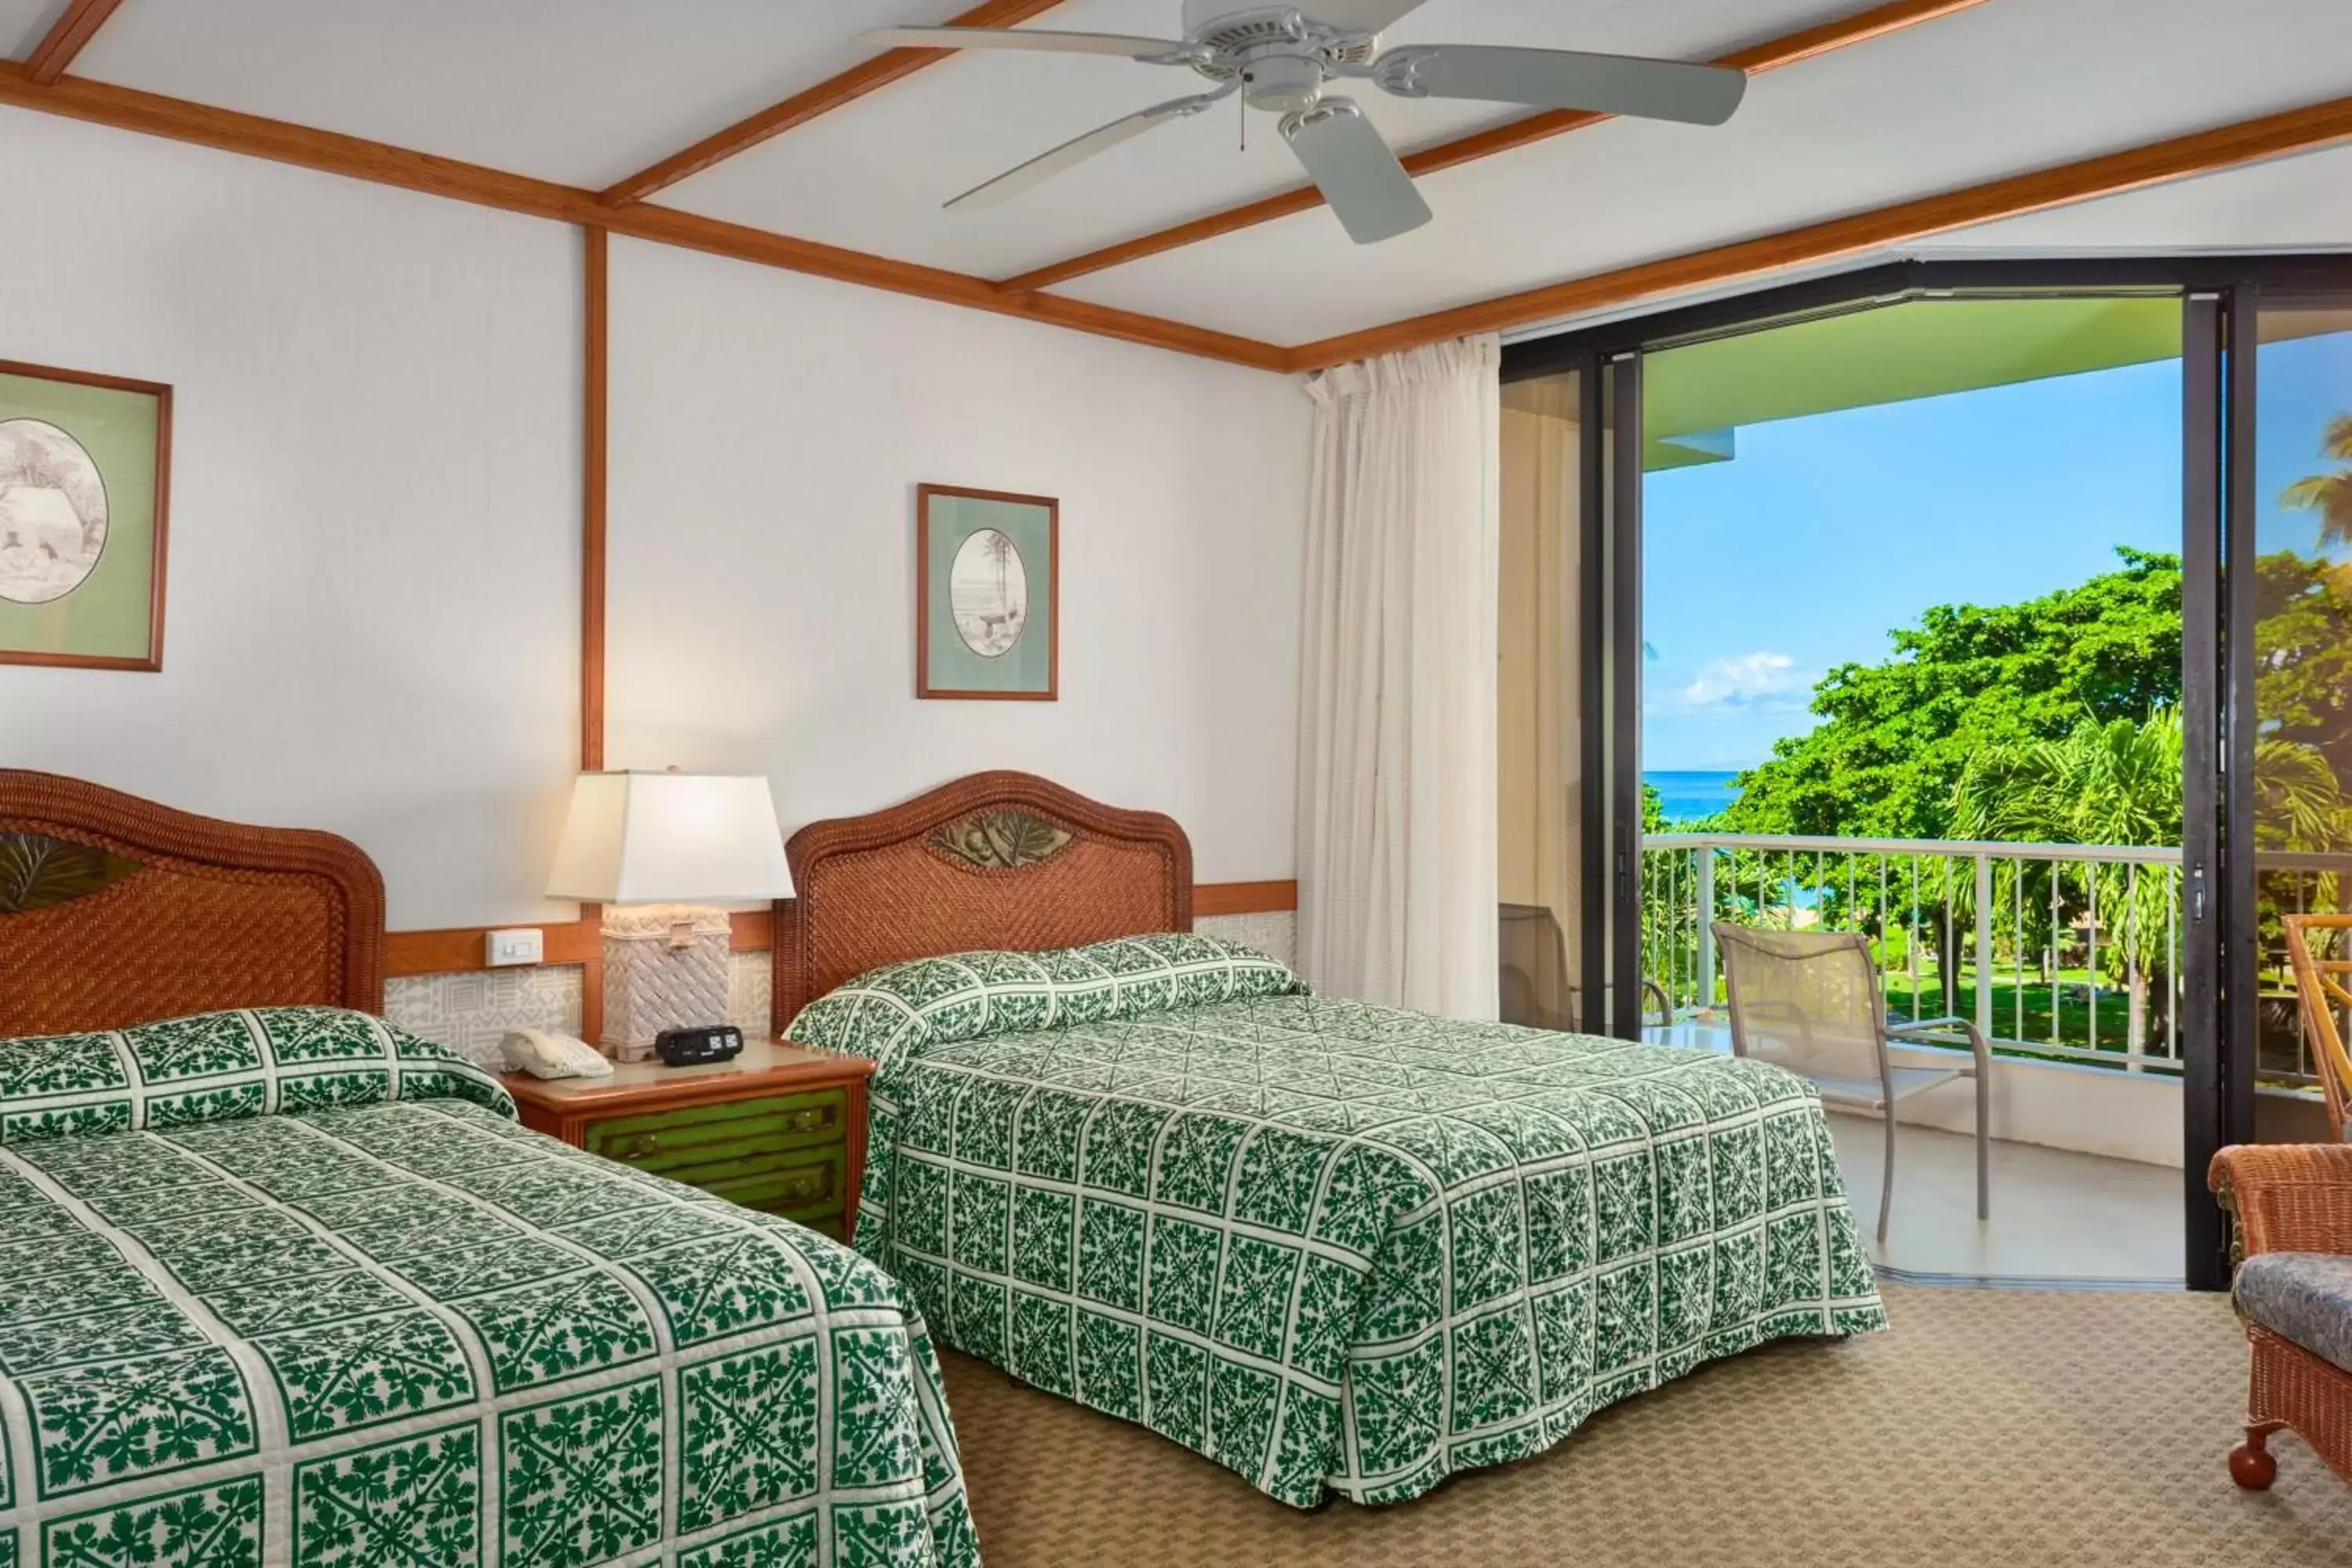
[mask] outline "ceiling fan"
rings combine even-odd
[[[1244,106],[1281,114],[1280,132],[1350,237],[1359,244],[1377,243],[1423,226],[1433,215],[1393,151],[1352,99],[1325,92],[1334,79],[1363,79],[1395,96],[1481,100],[1716,125],[1727,120],[1741,100],[1748,78],[1737,68],[1614,55],[1491,46],[1411,45],[1381,51],[1378,35],[1423,0],[1312,0],[1308,7],[1237,5],[1235,0],[1184,0],[1182,39],[1039,29],[908,26],[867,33],[862,41],[895,47],[1011,49],[1097,54],[1191,68],[1216,84],[1211,90],[1146,108],[1055,148],[947,202],[950,208],[992,207],[1162,122],[1193,115],[1238,92]]]

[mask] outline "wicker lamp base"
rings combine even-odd
[[[728,1014],[730,921],[723,910],[681,904],[605,908],[602,924],[605,992],[602,1048],[620,1061],[636,1061],[653,1057],[656,1036],[664,1029],[721,1023]]]

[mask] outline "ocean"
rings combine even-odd
[[[1644,771],[1642,780],[1657,791],[1661,798],[1664,820],[1670,824],[1691,823],[1726,809],[1738,796],[1736,771]]]

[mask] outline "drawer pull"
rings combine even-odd
[[[787,1183],[781,1195],[787,1201],[813,1199],[827,1195],[831,1188],[831,1170],[823,1169],[796,1178]]]
[[[788,1130],[795,1132],[819,1130],[833,1126],[835,1108],[832,1104],[801,1109],[788,1113],[783,1121]]]
[[[638,1135],[631,1141],[623,1153],[622,1158],[630,1160],[644,1159],[655,1153],[659,1147],[658,1135],[651,1132]]]

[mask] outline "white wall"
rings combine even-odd
[[[1296,659],[1309,405],[1289,379],[642,243],[614,240],[613,257],[610,765],[764,771],[787,826],[877,808],[981,767],[1022,767],[1119,805],[1167,810],[1189,828],[1203,881],[1293,876]],[[1055,496],[1061,501],[1060,701],[919,701],[913,696],[913,494],[924,480]]]
[[[161,675],[0,666],[0,764],[66,772],[213,816],[345,833],[383,866],[395,930],[570,917],[540,896],[576,757],[580,476],[580,237],[570,227],[13,110],[0,117],[0,358],[110,373],[175,386],[166,645]],[[614,242],[610,760],[767,771],[788,824],[877,807],[970,769],[1024,766],[1118,804],[1171,810],[1192,831],[1204,880],[1290,877],[1297,619],[1307,405],[1286,379],[697,255]],[[1055,704],[918,702],[911,697],[911,496],[924,479],[1057,495],[1063,500],[1063,700]]]
[[[174,385],[166,637],[160,675],[0,666],[0,763],[66,772],[210,815],[346,833],[383,868],[395,929],[569,911],[538,899],[576,752],[580,351],[579,236],[569,227],[27,112],[0,112],[0,358],[152,379]]]

